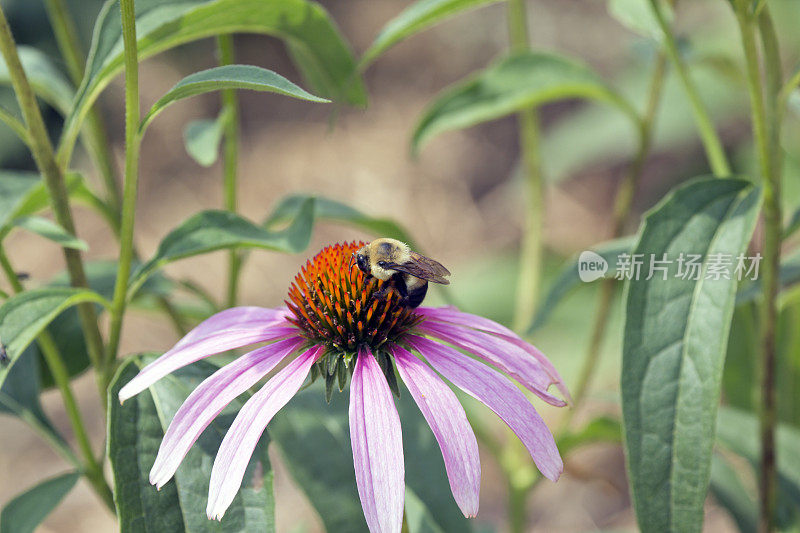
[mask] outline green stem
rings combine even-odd
[[[650,83],[647,102],[641,122],[639,145],[636,155],[628,172],[617,192],[614,209],[612,239],[623,236],[625,226],[629,219],[635,191],[643,172],[646,160],[650,153],[656,115],[662,92],[667,62],[663,52],[658,54]],[[583,403],[599,360],[600,353],[607,330],[616,281],[612,278],[602,281],[588,350],[573,397],[574,401],[573,409],[568,411],[564,425],[568,425],[569,421]]]
[[[76,86],[80,85],[84,74],[85,60],[75,25],[63,0],[45,0],[48,15],[60,50],[72,81]],[[115,175],[113,159],[109,145],[107,141],[108,137],[105,126],[99,112],[94,106],[89,112],[88,119],[88,142],[89,150],[100,172],[106,191],[106,201],[118,218],[120,209],[121,199],[119,188]]]
[[[760,431],[761,451],[759,486],[760,513],[758,530],[765,533],[774,530],[777,474],[775,440],[777,414],[775,378],[779,280],[782,226],[781,199],[781,152],[780,141],[782,76],[777,41],[768,8],[764,6],[757,20],[749,10],[749,2],[738,0],[736,10],[746,63],[754,136],[761,169],[764,192],[764,236],[762,277],[763,299],[761,310],[761,349],[759,371],[761,379]],[[766,92],[762,86],[756,39],[756,23],[760,28],[763,51]]]
[[[114,509],[112,492],[105,479],[101,466],[95,458],[84,422],[70,385],[70,377],[57,346],[49,332],[45,329],[37,336],[37,343],[51,373],[62,398],[66,412],[85,463],[85,474],[97,493],[110,508]],[[4,272],[15,294],[21,292],[25,289],[20,282],[17,275],[6,254],[4,249],[0,244],[0,267]],[[73,457],[71,450],[69,455]]]
[[[57,222],[70,233],[76,234],[63,173],[56,163],[51,143],[34,94],[20,61],[15,43],[2,8],[0,8],[0,50],[6,62],[14,90],[28,130],[32,155],[43,177]],[[94,304],[85,302],[77,307],[90,358],[95,368],[99,369],[102,361],[103,345]],[[88,284],[79,250],[63,248],[67,268],[72,286],[88,288]],[[100,381],[101,395],[105,406],[105,390]]]
[[[692,80],[678,49],[674,36],[662,11],[659,0],[650,0],[651,6],[663,34],[665,50],[683,86],[690,103],[696,124],[713,173],[720,178],[731,175],[730,167],[721,142],[706,109]]]
[[[109,380],[117,357],[132,261],[134,253],[133,238],[138,182],[138,165],[140,142],[139,132],[140,112],[138,77],[138,61],[134,0],[120,0],[120,6],[124,51],[125,75],[125,141],[126,145],[125,162],[125,173],[120,236],[120,251],[117,275],[111,310],[111,319],[105,378]]]
[[[520,252],[516,302],[513,327],[518,330],[524,330],[531,324],[539,297],[543,255],[544,207],[544,188],[539,149],[539,128],[537,112],[534,107],[519,112],[517,118],[518,122],[520,150],[521,154],[527,203],[526,215]],[[527,14],[525,0],[509,0],[507,5],[510,46],[512,52],[529,49],[529,38],[527,24]]]
[[[235,213],[237,209],[237,183],[239,132],[239,110],[238,99],[235,89],[226,89],[221,92],[222,107],[221,112],[225,122],[224,137],[223,170],[224,180],[224,205],[227,210]],[[234,307],[237,303],[238,283],[242,260],[239,250],[230,250],[229,255],[229,265],[226,304],[227,307]],[[232,35],[222,35],[217,38],[220,65],[229,65],[234,63],[235,59],[234,40]]]

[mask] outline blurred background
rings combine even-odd
[[[330,108],[267,94],[240,92],[242,143],[240,154],[240,213],[254,221],[263,220],[278,199],[290,192],[309,192],[340,200],[370,215],[395,219],[407,228],[423,251],[443,262],[453,273],[450,293],[461,308],[508,324],[512,314],[523,206],[517,171],[517,129],[514,117],[436,138],[415,160],[409,153],[409,137],[423,109],[439,91],[492,61],[507,45],[505,8],[501,3],[472,11],[394,47],[365,73],[371,103],[367,109]],[[610,237],[614,194],[635,150],[635,135],[626,119],[604,107],[575,102],[548,106],[542,110],[544,164],[548,180],[546,224],[547,278],[551,280],[568,257]],[[173,105],[148,131],[142,147],[136,245],[148,257],[166,233],[197,210],[222,206],[221,166],[201,167],[187,155],[181,137],[188,121],[218,116],[219,95],[210,94]],[[654,45],[628,31],[609,15],[604,1],[538,0],[528,2],[533,45],[582,58],[641,107],[655,52]],[[565,474],[558,483],[540,482],[528,501],[531,531],[635,530],[636,526],[627,492],[622,447],[604,444],[580,448],[569,455]],[[745,173],[752,163],[746,95],[740,86],[735,23],[725,1],[695,0],[679,4],[678,33],[695,37],[680,44],[738,171]],[[680,87],[669,74],[657,120],[655,143],[634,202],[636,213],[641,214],[678,182],[709,171]],[[254,251],[243,273],[240,303],[264,306],[280,305],[297,268],[326,243],[372,237],[344,226],[325,223],[318,225],[306,254],[293,256]],[[597,286],[588,284],[573,292],[531,339],[554,363],[569,384],[574,384],[586,351]],[[27,426],[10,417],[0,417],[0,505],[41,478],[63,471],[65,465]],[[207,40],[183,46],[145,61],[139,68],[143,110],[187,74],[216,65],[214,42]],[[379,29],[407,5],[395,0],[323,1],[358,56],[369,46]],[[599,372],[576,423],[598,413],[617,414],[621,324],[617,298]],[[78,487],[46,521],[41,531],[113,531],[116,522],[85,485]],[[29,286],[41,284],[63,269],[62,257],[53,243],[18,231],[6,243],[17,268],[30,274]],[[290,479],[275,452],[278,531],[321,531],[321,523]],[[58,54],[42,3],[32,0],[4,0],[3,4],[17,40]],[[134,312],[127,315],[121,352],[165,351],[177,340],[174,331],[160,316]],[[306,87],[279,41],[261,36],[236,36],[237,62],[267,67]],[[220,252],[171,264],[166,272],[190,279],[222,298],[227,255]],[[504,530],[506,488],[491,456],[484,454],[479,522]],[[78,235],[90,244],[89,258],[102,259],[116,255],[115,239],[95,214],[78,207]],[[122,78],[118,78],[99,101],[121,170],[124,132]],[[800,12],[784,1],[773,6],[790,67],[797,58]],[[85,375],[75,384],[97,448],[102,444],[103,421],[92,376]],[[25,149],[10,132],[0,128],[0,165],[5,168],[33,169]],[[98,0],[70,1],[88,50],[92,24],[102,3]],[[706,531],[733,531],[735,523],[709,498]],[[787,198],[796,198],[799,149],[787,145]],[[56,392],[48,391],[44,398],[47,411],[65,435],[70,433]],[[556,428],[564,413],[536,400],[543,417]],[[74,165],[97,180],[85,155],[79,153]],[[50,109],[45,113],[54,134],[60,130],[60,115]],[[787,138],[794,141],[799,133],[789,120]],[[432,293],[427,303],[442,303],[440,293]],[[4,91],[0,103],[14,96]],[[507,437],[498,422],[498,436]]]

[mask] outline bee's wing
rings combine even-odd
[[[450,282],[445,278],[451,274],[446,268],[437,261],[414,252],[411,252],[409,261],[403,264],[392,264],[388,266],[395,270],[409,274],[413,276],[433,282],[446,285]]]

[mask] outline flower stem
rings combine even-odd
[[[124,52],[125,76],[125,142],[126,146],[124,187],[122,204],[119,260],[115,288],[110,311],[111,317],[109,344],[106,361],[106,384],[111,377],[118,351],[132,261],[134,253],[133,238],[138,182],[138,164],[140,144],[139,128],[140,120],[140,111],[138,77],[138,60],[134,0],[120,0],[120,7]]]
[[[736,13],[741,35],[747,69],[747,82],[749,91],[754,134],[764,189],[764,265],[762,269],[763,302],[761,308],[761,349],[759,370],[761,381],[760,431],[761,451],[759,486],[760,512],[758,530],[765,533],[773,530],[776,498],[776,459],[775,436],[777,420],[775,375],[780,256],[782,225],[781,200],[781,154],[780,139],[781,109],[780,98],[782,77],[776,37],[767,6],[761,10],[758,20],[750,11],[749,2],[737,1]],[[762,86],[756,40],[756,23],[760,30],[763,50],[766,92]]]
[[[631,211],[635,191],[644,169],[645,162],[650,153],[656,115],[661,97],[667,62],[665,54],[661,51],[657,57],[650,84],[646,106],[641,120],[638,150],[629,170],[617,191],[614,208],[612,238],[617,238],[622,236]],[[599,360],[600,353],[607,329],[616,281],[612,278],[603,280],[601,287],[588,350],[575,391],[573,409],[568,411],[566,425],[584,400]]]
[[[529,108],[519,112],[517,116],[519,131],[519,139],[527,201],[527,208],[520,252],[516,302],[513,327],[519,331],[526,329],[533,320],[540,289],[543,253],[544,209],[544,189],[539,150],[539,126],[536,108]],[[527,13],[525,0],[509,0],[507,5],[510,46],[511,51],[529,50],[529,38],[527,24]]]
[[[235,213],[237,209],[237,182],[239,135],[239,108],[237,95],[235,89],[226,89],[221,92],[222,107],[221,112],[225,124],[224,135],[223,169],[224,179],[224,205],[227,210]],[[240,252],[234,249],[229,251],[229,265],[226,304],[227,307],[234,307],[237,303],[238,283],[242,260]],[[217,38],[220,65],[229,65],[234,63],[235,59],[234,42],[233,35],[222,35]]]
[[[723,147],[712,122],[696,88],[690,77],[688,70],[680,54],[673,34],[662,11],[659,0],[650,0],[651,6],[663,34],[664,40],[663,44],[666,52],[683,86],[690,103],[696,124],[713,173],[719,177],[729,176],[731,172]]]
[[[97,493],[110,508],[114,509],[113,498],[111,490],[105,479],[101,466],[95,458],[84,422],[70,385],[70,377],[58,348],[49,332],[45,329],[37,336],[37,343],[61,395],[68,418],[80,450],[85,462],[85,474]],[[24,288],[21,284],[16,273],[5,252],[4,248],[0,244],[0,267],[4,272],[15,294],[23,292]],[[74,459],[72,452],[66,448],[69,453],[63,452],[68,459]]]
[[[2,8],[0,8],[0,51],[5,59],[14,90],[27,127],[31,151],[37,166],[43,176],[50,200],[57,222],[69,233],[76,234],[63,173],[56,163],[51,143],[34,94],[21,64],[15,43]],[[85,338],[90,359],[97,370],[101,368],[103,353],[103,344],[98,325],[97,314],[93,303],[83,303],[78,306],[78,312]],[[79,250],[63,248],[67,268],[72,286],[88,288],[88,284]],[[105,406],[105,389],[99,380],[101,396]]]
[[[63,57],[72,82],[77,86],[82,82],[85,66],[85,58],[83,54],[74,22],[70,15],[64,0],[45,0],[46,9],[60,50]],[[88,119],[88,143],[91,154],[102,177],[106,191],[106,201],[116,216],[118,222],[121,200],[119,188],[116,180],[112,155],[107,141],[108,137],[101,116],[94,106],[89,112]]]

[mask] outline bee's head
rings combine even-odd
[[[366,246],[365,246],[353,253],[353,257],[355,260],[359,269],[365,274],[370,275],[371,273],[368,250]]]

